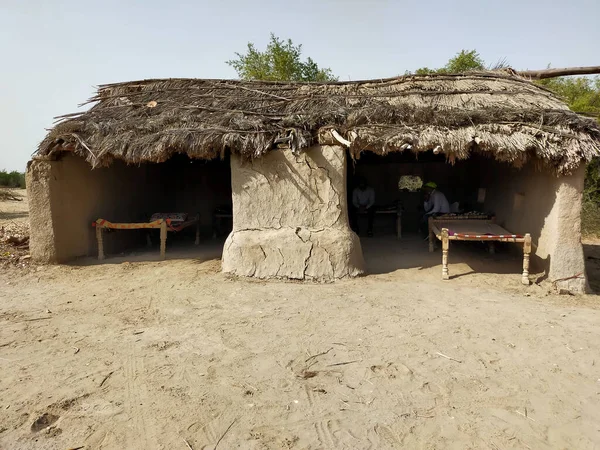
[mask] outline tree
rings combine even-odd
[[[458,73],[476,70],[484,70],[486,69],[484,61],[476,50],[462,50],[448,61],[444,67],[437,69],[431,69],[424,67],[416,70],[414,74],[423,75],[437,73]]]
[[[14,188],[18,187],[21,188],[25,188],[25,174],[16,171],[8,172],[5,170],[0,170],[0,187],[7,187]]]
[[[241,79],[248,80],[287,81],[337,81],[329,68],[320,68],[314,60],[309,57],[306,61],[302,61],[302,46],[293,44],[291,38],[286,41],[280,39],[271,33],[269,44],[264,52],[258,51],[253,43],[248,43],[246,54],[236,53],[237,58],[226,62],[233,67]]]
[[[579,113],[596,117],[600,117],[600,76],[593,79],[586,77],[561,77],[555,78],[543,79],[535,82],[551,90],[562,98],[569,106],[574,111]]]

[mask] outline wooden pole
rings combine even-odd
[[[543,79],[574,75],[579,75],[600,74],[600,66],[587,66],[585,67],[557,68],[538,70],[517,71],[518,75],[534,79]]]
[[[401,239],[402,235],[402,225],[401,223],[402,213],[400,209],[400,207],[398,207],[396,221],[397,240]]]
[[[96,235],[98,246],[98,260],[104,260],[105,258],[104,250],[103,245],[103,227],[97,224],[96,225]]]
[[[195,245],[199,245],[200,243],[200,224],[199,215],[198,217],[198,221],[196,225],[196,232],[195,241]]]
[[[526,285],[530,284],[529,276],[530,256],[532,245],[531,234],[527,233],[524,239],[523,249],[524,253],[523,261],[523,265],[522,284]]]
[[[166,220],[163,219],[163,220],[160,225],[160,253],[161,259],[165,259],[166,257],[166,251],[167,229],[167,224]]]
[[[449,242],[449,236],[447,228],[443,228],[441,233],[442,239],[442,280],[449,280],[448,260]]]
[[[435,249],[435,240],[436,238],[433,231],[433,217],[430,216],[428,219],[428,228],[429,252],[433,252]]]

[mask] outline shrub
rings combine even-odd
[[[25,188],[25,174],[20,172],[15,171],[9,172],[2,170],[0,173],[0,186],[4,187],[15,188]]]

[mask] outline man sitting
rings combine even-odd
[[[424,209],[425,213],[421,220],[420,227],[420,231],[426,231],[428,227],[428,218],[440,214],[445,214],[450,213],[450,205],[445,195],[437,189],[437,184],[434,182],[428,182],[423,187],[425,194]]]
[[[427,182],[423,187],[425,194],[425,198],[424,207],[426,216],[430,216],[438,214],[445,214],[450,213],[450,208],[449,203],[445,195],[441,191],[437,190],[437,184],[434,182]]]
[[[367,213],[368,223],[368,228],[367,233],[369,237],[373,237],[373,225],[375,213],[375,209],[374,205],[375,201],[375,193],[373,188],[367,185],[365,178],[360,178],[358,185],[353,191],[352,200],[353,207],[352,209],[351,222],[352,227],[357,234],[359,234],[358,215],[361,211]]]

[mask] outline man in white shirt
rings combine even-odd
[[[445,195],[441,191],[437,190],[437,184],[433,182],[427,182],[423,187],[425,194],[425,201],[424,203],[425,215],[429,216],[437,214],[446,214],[450,212],[450,208],[449,203]]]
[[[445,195],[437,189],[437,184],[434,182],[429,182],[422,186],[425,193],[424,209],[425,213],[420,224],[420,231],[426,231],[428,227],[428,221],[429,217],[441,214],[446,214],[450,212],[450,205]]]
[[[369,237],[373,236],[373,225],[375,213],[375,209],[374,205],[375,201],[375,193],[373,188],[367,185],[365,178],[360,178],[359,181],[358,186],[354,189],[352,197],[352,204],[353,206],[351,216],[352,227],[357,234],[359,234],[358,219],[358,214],[364,211],[367,215],[368,221],[368,228],[367,232]]]

